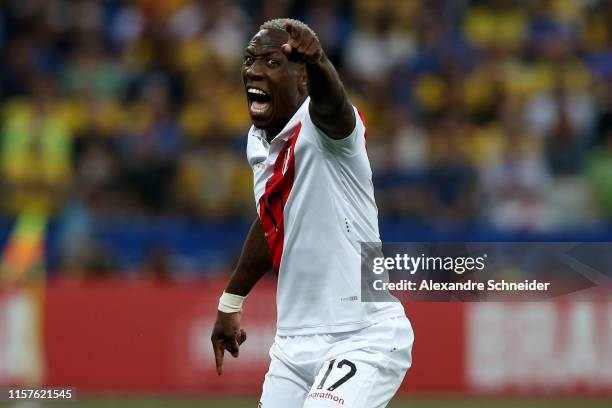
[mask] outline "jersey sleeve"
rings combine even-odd
[[[266,152],[264,147],[255,134],[256,130],[253,126],[249,131],[247,138],[246,154],[249,165],[252,167],[266,158]]]
[[[327,135],[313,123],[309,113],[308,116],[308,120],[315,131],[317,145],[322,149],[340,155],[351,156],[365,148],[366,129],[362,118],[358,110],[354,107],[353,107],[355,115],[355,126],[352,132],[346,137],[342,139],[334,139]]]

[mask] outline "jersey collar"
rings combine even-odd
[[[294,132],[295,128],[302,119],[304,114],[307,110],[309,106],[310,97],[307,97],[302,104],[280,132],[272,139],[271,143],[278,139],[284,141],[288,140]],[[264,130],[252,126],[250,132],[254,136],[258,138],[267,143]]]

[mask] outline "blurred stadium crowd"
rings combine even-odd
[[[64,271],[148,267],[163,274],[178,263],[186,271],[230,264],[254,212],[251,171],[245,159],[246,131],[250,125],[240,77],[243,48],[262,21],[287,15],[305,20],[317,33],[368,124],[368,149],[374,173],[384,238],[409,239],[391,227],[400,225],[411,238],[426,239],[431,231],[464,231],[459,239],[475,238],[473,231],[558,234],[568,231],[608,229],[612,218],[612,1],[608,0],[441,0],[419,1],[269,0],[265,1],[169,0],[97,1],[41,0],[5,0],[0,3],[0,214],[9,221],[34,202],[53,217],[52,263]],[[229,249],[211,262],[212,247]],[[128,250],[138,236],[148,243]]]

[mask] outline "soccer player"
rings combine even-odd
[[[263,274],[271,268],[278,274],[277,299],[277,333],[270,351],[271,363],[265,378],[259,406],[265,408],[335,407],[374,408],[386,406],[397,390],[411,364],[413,332],[400,302],[361,302],[361,277],[360,242],[380,242],[376,207],[366,146],[366,126],[351,103],[334,67],[326,57],[315,33],[304,23],[291,19],[276,19],[264,23],[245,49],[242,74],[252,125],[248,135],[247,154],[254,176],[254,190],[258,216],[248,234],[237,266],[220,300],[218,315],[211,335],[218,373],[222,374],[225,349],[238,358],[239,347],[247,338],[240,325],[243,300]]]

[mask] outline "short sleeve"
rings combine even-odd
[[[355,126],[352,132],[346,137],[342,139],[334,139],[325,134],[324,132],[313,123],[309,114],[308,119],[317,135],[318,143],[322,149],[324,149],[336,154],[340,154],[348,156],[352,156],[365,147],[365,126],[361,117],[361,116],[355,107],[353,107],[355,115]]]

